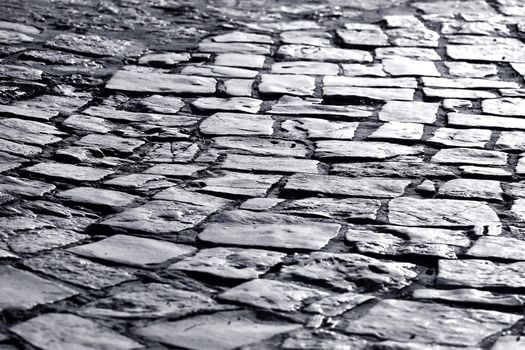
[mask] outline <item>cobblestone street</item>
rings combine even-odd
[[[525,41],[525,0],[241,0],[0,0],[0,350],[125,350],[129,349],[262,350],[525,350]]]

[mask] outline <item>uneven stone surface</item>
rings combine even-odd
[[[520,0],[194,0],[117,1],[113,0],[1,0],[0,11],[0,349],[117,349],[456,350],[521,349],[525,325],[519,321],[524,304],[525,170],[525,7]]]

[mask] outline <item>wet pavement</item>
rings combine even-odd
[[[65,350],[88,349],[347,349],[370,350],[475,349],[512,350],[525,348],[522,319],[525,299],[525,47],[525,4],[515,0],[416,1],[410,0],[241,1],[115,0],[2,0],[0,10],[0,350],[27,349]]]

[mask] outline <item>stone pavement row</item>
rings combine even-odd
[[[45,0],[3,4],[6,19],[0,22],[0,203],[0,349],[338,349],[387,350],[444,349],[522,349],[525,278],[525,43],[525,5],[513,0],[361,1],[290,2],[248,1],[243,5],[224,0],[189,3],[182,1],[104,1],[58,2],[52,11]]]

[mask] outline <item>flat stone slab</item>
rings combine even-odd
[[[406,188],[411,182],[410,180],[400,179],[389,179],[369,177],[363,178],[352,178],[329,175],[316,175],[296,174],[289,178],[284,188],[285,190],[311,192],[332,195],[340,195],[354,197],[391,198],[401,196]]]
[[[299,97],[289,96],[283,96],[278,100],[277,104],[273,105],[271,109],[268,113],[282,115],[318,116],[325,118],[334,117],[357,118],[364,118],[372,116],[373,112],[372,108],[366,106],[354,105],[343,105],[345,106],[335,105],[321,104],[321,100],[304,100]]]
[[[149,265],[159,264],[167,260],[193,253],[197,250],[190,246],[152,239],[118,234],[96,242],[77,246],[69,248],[67,250],[81,256],[103,260],[122,264],[146,267]]]
[[[221,350],[227,350],[258,342],[281,333],[288,333],[301,327],[301,325],[289,323],[264,321],[256,319],[251,313],[234,311],[232,312],[217,313],[210,315],[202,315],[176,321],[158,323],[139,329],[137,333],[146,338],[177,347],[198,350],[214,349]]]
[[[284,213],[287,213],[296,215],[313,216],[328,218],[359,219],[367,219],[374,220],[381,204],[379,200],[375,199],[359,198],[347,198],[343,199],[327,198],[321,198],[313,197],[303,199],[291,200],[281,203],[277,203],[273,210]]]
[[[471,89],[437,88],[432,88],[426,87],[422,89],[425,96],[430,98],[453,99],[489,99],[496,98],[499,96],[492,92],[480,90]]]
[[[90,187],[77,187],[75,188],[57,193],[57,197],[67,201],[78,203],[111,207],[124,207],[131,204],[140,198],[140,197],[128,194],[124,192]]]
[[[4,113],[8,115],[12,115],[23,118],[42,120],[48,120],[59,115],[61,113],[70,113],[87,103],[90,99],[70,96],[64,96],[42,95],[30,100],[18,101],[10,105],[0,105],[0,113]]]
[[[359,125],[357,122],[336,122],[322,119],[312,118],[299,118],[301,119],[286,120],[281,125],[282,128],[287,131],[286,136],[291,138],[298,139],[302,137],[307,137],[313,139],[329,139],[348,140],[352,139]]]
[[[504,89],[504,88],[515,89],[519,88],[519,84],[512,82],[500,81],[487,79],[465,78],[443,78],[427,77],[423,77],[422,80],[424,86],[442,88],[465,89],[493,89],[497,88]]]
[[[436,103],[416,102],[388,101],[382,108],[379,113],[379,119],[382,121],[412,122],[416,123],[431,124],[435,122],[437,118],[437,113],[440,105]]]
[[[413,298],[417,299],[436,300],[448,302],[453,302],[471,304],[510,307],[519,307],[523,305],[523,299],[521,296],[514,294],[507,294],[495,293],[487,291],[482,291],[475,289],[468,288],[450,289],[428,289],[422,288],[420,289],[416,289],[412,294]]]
[[[33,180],[28,180],[14,177],[10,176],[6,176],[0,175],[0,192],[1,192],[13,195],[19,195],[31,197],[40,197],[49,192],[54,190],[56,186],[52,184],[48,184],[44,182]]]
[[[442,149],[435,154],[431,159],[432,162],[447,164],[469,164],[476,165],[499,166],[503,166],[507,165],[507,154],[499,151],[480,150],[468,148],[451,148],[449,149]]]
[[[310,159],[304,159],[281,157],[268,157],[234,154],[228,154],[226,158],[220,166],[224,169],[235,170],[261,172],[290,173],[318,173],[319,171],[318,167],[320,163],[318,161]]]
[[[262,55],[246,54],[227,53],[223,53],[217,55],[214,61],[215,65],[222,66],[229,66],[249,68],[262,69],[265,63],[266,57]]]
[[[443,286],[451,286],[473,288],[507,288],[520,289],[525,285],[524,262],[504,263],[496,263],[488,260],[474,259],[466,260],[440,260],[439,262],[436,283]]]
[[[26,120],[15,118],[5,118],[0,121],[0,137],[4,139],[19,143],[23,143],[40,146],[43,146],[61,141],[62,137],[66,135],[65,133],[60,131],[52,125],[39,122]]]
[[[192,102],[192,106],[200,110],[205,111],[229,111],[234,112],[253,113],[257,113],[260,109],[261,105],[263,102],[262,100],[246,97],[219,98],[213,97],[202,97]]]
[[[452,179],[445,183],[441,186],[438,193],[440,196],[447,197],[470,199],[498,200],[503,201],[502,194],[503,196],[503,190],[499,181],[493,180],[463,179]]]
[[[354,141],[324,140],[316,142],[315,155],[319,159],[332,158],[380,159],[386,159],[401,156],[418,155],[423,153],[424,148],[421,146],[410,146],[386,142],[366,141]]]
[[[195,292],[177,289],[168,284],[154,283],[142,284],[126,285],[113,288],[109,296],[90,302],[79,310],[80,314],[90,317],[103,317],[127,319],[169,317],[181,317],[193,314],[197,312],[221,310],[227,309],[232,307],[226,305],[221,306],[208,296]]]
[[[67,350],[68,349],[91,349],[102,350],[111,348],[117,350],[128,350],[142,348],[141,344],[110,329],[100,325],[88,319],[71,314],[63,313],[48,313],[34,318],[10,328],[11,331],[38,348],[45,349]]]
[[[502,99],[498,99],[488,100],[482,101],[482,108],[483,112],[488,114],[508,116],[525,117],[525,112],[523,111],[525,107],[525,98],[504,98]]]
[[[32,273],[14,268],[10,266],[0,266],[0,276],[2,280],[0,287],[0,310],[15,309],[21,309],[25,310],[30,309],[38,305],[52,303],[78,294],[78,292],[61,284],[44,279]]]
[[[440,145],[455,147],[461,147],[484,148],[486,144],[490,141],[492,133],[491,130],[477,129],[464,129],[444,128],[440,128],[435,131],[433,136],[427,140],[430,142]]]
[[[483,128],[506,129],[510,129],[525,130],[525,119],[521,118],[516,118],[499,116],[487,115],[470,114],[460,113],[448,113],[449,125],[465,126],[478,127]]]
[[[360,288],[360,290],[381,291],[400,289],[410,284],[413,279],[417,276],[417,266],[413,264],[387,261],[373,258],[358,254],[343,254],[319,252],[314,252],[309,255],[303,254],[294,256],[294,264],[284,266],[281,271],[284,276],[292,277],[317,283],[333,288],[339,291],[346,292]]]
[[[373,100],[386,101],[412,101],[414,97],[415,91],[414,89],[402,88],[387,88],[365,87],[341,86],[325,86],[323,88],[323,96],[326,97],[352,97],[350,98],[359,97]]]
[[[119,39],[111,39],[95,35],[85,35],[73,33],[65,33],[55,36],[46,42],[46,46],[62,50],[97,56],[122,56],[140,52],[139,44],[133,42]]]
[[[519,239],[508,237],[480,237],[474,244],[465,254],[472,257],[487,259],[495,258],[497,259],[521,261],[525,260],[524,247],[525,249],[525,241]]]
[[[195,255],[181,260],[169,266],[169,269],[177,270],[214,276],[214,277],[238,280],[243,280],[254,279],[265,273],[274,266],[280,263],[286,254],[272,251],[257,249],[222,247],[216,247],[218,248],[202,249]]]
[[[413,341],[420,343],[433,343],[456,346],[475,346],[485,338],[511,326],[518,320],[520,316],[501,312],[472,309],[463,309],[440,305],[413,301],[395,300],[383,300],[369,310],[363,317],[348,323],[345,329],[349,333],[369,335],[402,342]]]
[[[313,96],[315,85],[315,78],[307,75],[291,74],[262,74],[260,83],[258,87],[260,94],[285,94],[299,96]]]
[[[273,156],[294,157],[302,158],[306,157],[309,151],[305,145],[296,141],[279,139],[274,138],[270,139],[258,137],[227,136],[213,138],[214,143],[213,146],[223,152],[225,148],[229,152],[242,153],[246,153],[254,155],[264,155]]]
[[[213,223],[207,225],[203,232],[198,235],[199,239],[206,242],[217,244],[224,244],[240,246],[248,246],[270,248],[294,249],[307,250],[318,250],[328,244],[329,240],[336,237],[341,226],[337,224],[321,223],[300,224],[270,223],[246,225],[247,224],[227,223]]]
[[[334,63],[325,62],[303,61],[288,61],[286,62],[277,62],[272,64],[271,69],[271,73],[276,74],[289,74],[312,75],[339,75],[339,66]]]
[[[420,199],[403,197],[401,198],[395,198],[390,201],[388,207],[388,219],[391,224],[406,226],[421,226],[462,227],[481,227],[486,230],[488,234],[496,235],[501,232],[501,223],[496,213],[487,204],[483,202],[464,200],[440,199]]]
[[[273,131],[273,120],[270,116],[264,115],[256,115],[241,113],[216,113],[202,122],[199,128],[202,133],[208,135],[222,135],[251,136],[263,136],[272,135]]]
[[[75,142],[75,144],[92,148],[96,148],[113,152],[124,154],[131,154],[137,148],[145,144],[145,142],[141,140],[134,139],[128,138],[123,138],[118,136],[110,135],[105,135],[91,134],[81,138],[81,139]]]
[[[277,175],[253,174],[226,172],[222,176],[210,178],[207,178],[197,181],[205,185],[200,189],[205,192],[226,194],[230,195],[248,197],[261,197],[265,196],[269,189],[281,179],[281,176]]]
[[[306,287],[291,283],[286,283],[278,281],[265,279],[256,279],[237,286],[222,293],[218,297],[222,300],[236,303],[245,304],[259,308],[291,312],[300,310],[306,300],[311,299],[325,297],[330,295],[326,292]]]
[[[146,73],[140,72],[122,70],[115,73],[106,85],[106,89],[125,91],[147,92],[166,93],[191,94],[211,94],[215,92],[216,86],[216,80],[212,78],[161,73],[151,72]]]
[[[67,180],[93,182],[98,181],[109,175],[113,174],[114,171],[97,168],[93,168],[85,166],[80,166],[62,163],[43,162],[24,169],[25,171],[42,176],[52,178],[57,178]]]
[[[310,60],[317,61],[340,62],[372,62],[373,58],[369,52],[362,50],[346,49],[327,47],[322,47],[306,45],[300,45],[292,44],[290,45],[281,45],[277,53],[278,55],[297,60]]]
[[[231,67],[220,66],[206,65],[200,65],[198,66],[186,66],[182,69],[181,74],[190,76],[191,75],[210,77],[242,78],[255,78],[258,73],[257,71],[248,69]]]

